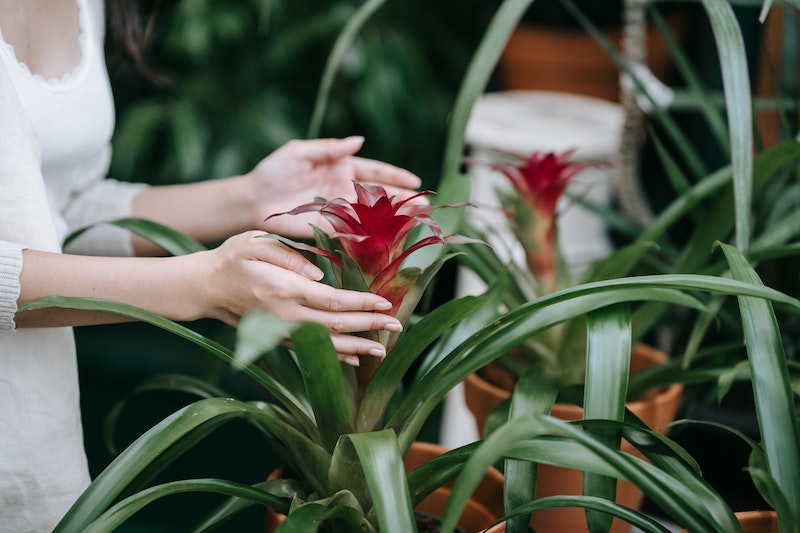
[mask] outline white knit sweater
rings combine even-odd
[[[73,75],[80,79],[55,87],[29,72],[15,60],[12,49],[0,39],[0,530],[12,533],[49,533],[90,481],[82,439],[76,357],[71,328],[14,329],[23,248],[59,252],[61,239],[71,230],[96,222],[129,215],[130,203],[140,186],[104,180],[108,165],[110,136],[113,125],[113,102],[107,106],[105,124],[95,96],[78,97],[85,105],[57,107],[62,100],[40,97],[38,89],[47,97],[48,90],[69,103],[71,91],[85,91],[88,82],[111,103],[103,56],[103,16],[101,0],[78,0],[81,11],[83,59]],[[121,255],[131,252],[130,237],[119,230],[103,228],[86,233],[70,252]],[[80,134],[91,140],[83,145],[96,153],[82,157],[72,157],[70,145]],[[68,149],[60,157],[59,147]]]

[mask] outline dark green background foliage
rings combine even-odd
[[[168,12],[150,49],[149,62],[171,81],[157,87],[128,67],[112,68],[112,78],[118,109],[118,117],[112,175],[120,179],[162,184],[216,178],[248,171],[261,158],[290,139],[306,137],[319,83],[330,49],[345,22],[362,2],[314,0],[297,2],[261,0],[182,0]],[[361,153],[417,171],[429,187],[437,182],[447,117],[467,64],[485,26],[488,10],[480,0],[467,0],[456,3],[406,0],[386,3],[366,24],[347,56],[334,84],[321,136],[364,135],[367,140]]]

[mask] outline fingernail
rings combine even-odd
[[[374,305],[373,309],[377,311],[382,311],[391,310],[393,306],[391,302],[384,300],[378,302]]]
[[[317,267],[311,264],[306,264],[303,269],[304,275],[312,280],[317,281],[321,280],[324,276],[324,273]]]
[[[396,332],[401,332],[403,329],[402,325],[398,322],[389,322],[391,323],[386,323],[383,328],[384,330]]]
[[[356,367],[360,366],[360,360],[358,356],[348,356],[344,358],[344,362],[349,365]]]
[[[368,350],[369,355],[375,356],[376,357],[383,358],[387,355],[385,349],[376,347]]]
[[[344,142],[361,144],[365,141],[364,137],[360,135],[352,135],[354,136],[349,136],[343,139]]]

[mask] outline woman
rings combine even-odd
[[[384,356],[382,345],[348,333],[371,330],[399,330],[400,323],[382,312],[392,307],[385,299],[371,294],[337,290],[317,282],[323,273],[299,254],[272,240],[257,237],[265,230],[296,236],[309,235],[308,219],[281,217],[271,219],[280,225],[263,223],[266,217],[318,197],[348,196],[354,179],[379,183],[407,196],[421,183],[414,175],[390,165],[354,157],[363,140],[358,137],[287,143],[243,176],[188,185],[155,187],[104,180],[108,168],[114,111],[103,55],[104,17],[102,0],[0,0],[0,525],[7,532],[49,532],[90,481],[82,444],[75,351],[70,326],[113,322],[119,317],[60,309],[15,313],[19,305],[47,295],[89,296],[125,302],[179,321],[211,316],[233,325],[247,311],[263,307],[286,319],[326,324],[342,360],[357,365],[360,356]],[[158,248],[111,226],[96,225],[62,252],[60,242],[73,229],[124,216],[144,217],[166,224],[206,242],[228,239],[214,250],[177,257],[127,257],[159,254]]]

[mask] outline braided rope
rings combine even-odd
[[[621,83],[620,96],[624,117],[619,146],[615,159],[613,185],[622,211],[637,223],[646,226],[653,220],[654,216],[644,193],[641,181],[638,176],[639,154],[644,137],[645,114],[636,102],[636,88],[629,84]],[[646,27],[645,4],[648,0],[625,0],[623,16],[622,53],[631,67],[646,64]],[[623,71],[620,76],[626,76]]]

